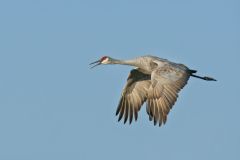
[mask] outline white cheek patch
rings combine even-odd
[[[108,58],[105,59],[100,63],[104,64],[108,64]]]

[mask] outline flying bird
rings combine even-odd
[[[131,124],[134,116],[135,122],[138,117],[138,112],[141,108],[141,107],[146,101],[146,110],[150,121],[153,121],[154,125],[158,124],[160,126],[166,123],[168,114],[177,100],[179,91],[186,85],[189,78],[193,77],[208,81],[216,81],[215,79],[210,77],[204,76],[199,76],[194,73],[198,72],[189,68],[183,64],[175,63],[168,60],[160,58],[155,56],[148,55],[139,57],[129,60],[120,60],[112,58],[108,56],[104,56],[98,60],[89,64],[94,66],[90,67],[92,68],[102,64],[116,64],[129,65],[137,68],[131,70],[127,79],[127,82],[122,92],[121,96],[116,112],[116,116],[118,116],[118,122],[123,118],[124,124],[129,120],[129,124]]]

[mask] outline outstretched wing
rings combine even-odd
[[[124,89],[123,90],[121,97],[116,113],[116,115],[120,114],[119,115],[118,121],[120,121],[124,115],[124,123],[126,123],[129,117],[129,124],[131,124],[133,117],[134,114],[135,120],[137,120],[138,114],[138,112],[145,101],[146,101],[147,97],[147,93],[149,88],[151,84],[151,75],[148,75],[143,73],[136,69],[131,70],[131,71],[127,80],[127,83]]]
[[[147,103],[147,112],[149,116],[149,119],[154,121],[155,126],[158,122],[160,127],[163,122],[165,124],[167,120],[167,116],[170,110],[176,101],[178,96],[178,92],[186,85],[188,80],[190,76],[189,70],[182,65],[177,66],[175,65],[167,64],[165,65],[157,68],[152,72],[151,77],[151,85],[148,92]]]

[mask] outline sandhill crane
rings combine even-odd
[[[154,125],[159,124],[159,126],[166,123],[168,114],[172,107],[176,101],[178,96],[178,92],[186,85],[188,80],[190,76],[202,79],[208,81],[217,81],[213,78],[209,77],[203,77],[193,74],[197,72],[196,70],[192,70],[182,64],[175,63],[158,57],[147,55],[149,56],[143,56],[130,60],[118,60],[104,55],[101,59],[89,64],[94,66],[90,68],[103,64],[118,64],[134,66],[137,68],[131,70],[129,75],[127,79],[127,83],[122,92],[119,104],[117,108],[116,115],[119,115],[118,122],[124,117],[124,125],[129,118],[129,125],[132,121],[134,116],[136,122],[138,116],[138,112],[143,104],[146,102],[146,110],[150,121],[154,120],[153,121]]]

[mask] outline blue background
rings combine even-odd
[[[0,5],[0,160],[50,160],[55,159],[62,160],[69,159],[73,160],[82,159],[136,159],[140,160],[151,159],[173,159],[193,160],[213,159],[224,160],[240,160],[240,124],[239,87],[240,19],[240,0],[203,0],[199,1],[187,0],[123,0],[119,1],[107,0],[43,0],[39,1],[27,0],[1,0]],[[208,82],[193,78],[189,80],[188,84],[181,92],[178,100],[168,117],[168,121],[166,125],[160,128],[155,126],[149,121],[144,106],[140,112],[139,119],[131,125],[118,123],[115,113],[118,102],[129,71],[131,67],[115,65],[107,66],[101,66],[93,70],[89,70],[89,63],[105,55],[121,59],[129,59],[146,54],[150,54],[185,64],[190,68],[198,70],[198,74],[216,77],[217,82]]]

